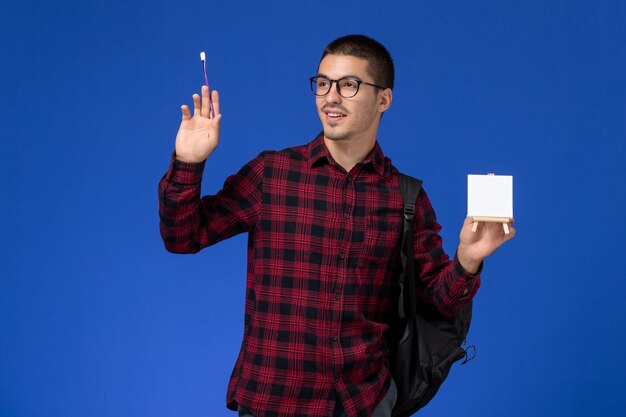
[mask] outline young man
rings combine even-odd
[[[193,96],[194,112],[182,105],[182,120],[176,139],[176,151],[169,168],[159,185],[161,232],[167,251],[190,254],[239,233],[249,232],[245,325],[242,347],[228,387],[227,406],[245,416],[263,417],[276,416],[389,416],[395,402],[395,388],[389,372],[385,334],[394,318],[393,271],[399,251],[403,204],[396,170],[383,154],[376,137],[381,115],[391,106],[394,72],[391,56],[381,44],[365,36],[353,35],[334,40],[324,51],[316,76],[310,79],[324,133],[306,145],[261,154],[228,179],[218,194],[200,199],[200,184],[205,163],[218,144],[221,117],[218,92],[211,92],[215,116],[211,116],[208,88]],[[470,219],[464,222],[456,255],[451,261],[441,248],[440,228],[426,193],[422,190],[416,202],[415,239],[415,259],[420,295],[445,315],[452,315],[473,298],[479,286],[481,262],[514,234],[504,235],[499,224],[483,224],[473,233]]]

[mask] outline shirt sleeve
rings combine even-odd
[[[452,316],[472,300],[480,285],[480,273],[482,269],[482,263],[477,274],[470,274],[465,271],[456,255],[451,261],[442,248],[442,240],[438,233],[441,228],[426,192],[422,188],[416,202],[416,211],[414,229],[414,248],[418,291],[425,302],[433,306],[444,316]]]
[[[200,198],[201,182],[206,162],[198,163],[187,163],[177,160],[173,154],[169,168],[159,183],[158,191],[159,197],[160,232],[167,251],[175,253],[195,253],[203,248],[233,236],[253,229],[258,218],[260,208],[263,172],[263,159],[261,155],[246,164],[238,173],[227,178],[222,189],[216,194]]]

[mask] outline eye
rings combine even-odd
[[[356,81],[352,80],[344,80],[342,87],[350,89],[355,89],[358,85],[358,83]]]
[[[328,80],[322,78],[318,78],[316,82],[318,87],[326,87],[328,84]]]

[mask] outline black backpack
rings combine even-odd
[[[391,328],[389,341],[391,373],[398,391],[396,404],[392,412],[392,417],[406,417],[412,415],[427,404],[434,396],[447,376],[453,363],[465,357],[464,365],[469,360],[467,350],[463,348],[471,319],[472,313],[472,302],[468,303],[461,311],[451,318],[444,317],[417,297],[414,266],[413,244],[413,222],[415,211],[415,203],[421,187],[421,181],[399,173],[400,186],[404,202],[404,224],[401,251],[401,269],[399,273],[398,322]]]

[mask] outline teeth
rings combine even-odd
[[[343,116],[341,114],[333,113],[329,113],[327,114],[331,117],[339,117]]]

